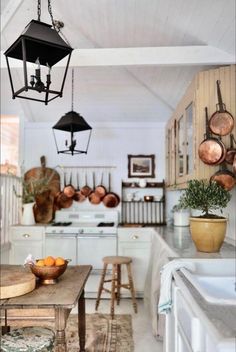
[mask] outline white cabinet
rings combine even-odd
[[[10,259],[10,264],[23,264],[25,259],[28,254],[32,254],[34,258],[40,258],[44,257],[44,226],[12,226],[10,232],[10,240],[11,244]]]
[[[128,256],[132,258],[132,271],[135,288],[137,296],[141,297],[143,296],[145,281],[147,273],[148,266],[150,253],[152,233],[155,231],[151,228],[118,228],[118,255],[123,256]],[[126,269],[124,266],[122,273],[122,278],[123,282],[128,282]],[[121,295],[129,295],[129,290],[123,290]]]

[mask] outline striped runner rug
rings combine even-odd
[[[112,320],[108,314],[94,313],[96,314],[86,314],[86,352],[134,352],[134,344],[132,334],[132,316],[123,314],[114,316],[116,317]],[[78,352],[79,346],[77,315],[72,313],[69,317],[66,330],[67,348],[67,352]]]

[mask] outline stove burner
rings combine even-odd
[[[72,224],[72,222],[56,222],[52,223],[52,226],[68,226]]]
[[[114,222],[101,222],[96,226],[99,227],[113,227],[114,226]]]

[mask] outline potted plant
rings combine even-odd
[[[173,225],[176,226],[181,226],[179,227],[185,226],[189,226],[189,224],[190,210],[182,207],[180,203],[178,203],[174,205],[171,211],[173,212]]]
[[[180,198],[179,203],[182,208],[188,208],[202,210],[202,215],[195,217],[190,217],[190,233],[197,249],[203,252],[218,252],[222,246],[225,236],[227,224],[227,220],[225,217],[212,213],[216,210],[220,210],[222,214],[222,209],[226,207],[231,198],[231,194],[214,181],[200,180],[193,179],[188,182],[188,186]]]

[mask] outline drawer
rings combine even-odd
[[[42,241],[44,238],[44,227],[40,227],[29,226],[25,227],[12,227],[11,230],[11,241]]]
[[[154,230],[150,228],[130,228],[128,229],[118,229],[118,240],[126,242],[127,241],[132,241],[151,242],[152,236],[154,232]]]

